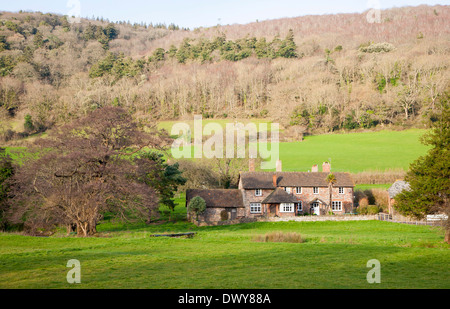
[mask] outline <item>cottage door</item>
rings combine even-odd
[[[231,211],[230,219],[233,220],[237,218],[237,210],[236,208],[232,208]]]
[[[276,214],[276,210],[277,206],[275,205],[270,205],[269,208],[269,216],[272,217],[276,216],[277,212]]]
[[[313,204],[312,202],[313,214],[318,215],[320,215],[320,206],[319,202],[314,202]]]

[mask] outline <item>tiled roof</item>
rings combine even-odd
[[[270,204],[289,203],[298,203],[297,199],[283,189],[281,188],[277,188],[270,194],[260,203],[265,204]]]
[[[280,187],[328,187],[327,177],[329,173],[317,172],[241,172],[240,177],[244,189],[274,189],[273,180],[273,175],[277,175],[277,185]],[[335,172],[334,174],[336,178],[335,187],[354,187],[353,181],[349,173]]]
[[[212,190],[192,189],[188,189],[186,192],[186,206],[189,205],[190,200],[194,197],[199,196],[205,200],[207,207],[225,207],[223,208],[231,207],[244,208],[243,199],[241,190],[237,189],[216,189]]]

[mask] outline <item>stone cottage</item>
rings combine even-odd
[[[332,192],[331,207],[329,207],[330,201],[330,193],[327,177],[331,171],[331,165],[326,161],[322,166],[322,172],[318,172],[318,166],[314,165],[311,172],[281,172],[281,161],[277,161],[277,172],[257,172],[253,170],[254,164],[250,159],[249,172],[241,172],[239,178],[238,189],[218,190],[188,190],[186,194],[186,206],[188,206],[191,199],[196,196],[201,196],[205,201],[207,206],[206,210],[198,219],[207,222],[216,222],[226,220],[249,218],[274,217],[286,217],[306,214],[319,215],[326,215],[328,210],[336,214],[350,213],[353,209],[354,191],[354,184],[349,173],[334,173],[336,181],[333,185]]]

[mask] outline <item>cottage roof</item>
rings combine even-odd
[[[298,202],[297,199],[283,189],[278,187],[261,202],[263,204],[271,204],[290,203],[294,203]]]
[[[240,175],[241,182],[244,189],[274,189],[273,180],[273,175],[276,175],[277,179],[277,186],[282,187],[328,187],[327,177],[329,173],[319,172],[242,172]],[[353,181],[349,173],[335,172],[336,181],[333,186],[340,187],[354,187]]]
[[[400,180],[399,180],[395,182],[388,190],[389,197],[392,199],[393,198],[404,190],[410,190],[410,186],[408,182]]]
[[[204,199],[206,203],[207,207],[213,207],[226,208],[231,207],[244,208],[243,199],[241,190],[237,189],[216,189],[212,190],[200,189],[188,189],[186,192],[186,206],[189,205],[190,200],[194,197],[198,196]]]

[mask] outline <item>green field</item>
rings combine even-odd
[[[309,171],[314,163],[321,167],[322,163],[331,159],[332,171],[356,173],[366,171],[407,170],[410,164],[420,156],[426,154],[428,147],[420,143],[419,139],[427,130],[412,129],[401,131],[384,131],[374,132],[307,136],[303,142],[285,142],[279,143],[279,152],[283,165],[283,171]],[[12,153],[13,158],[19,162],[26,156],[26,147],[7,147],[7,152]],[[160,126],[168,128],[175,122],[164,122]],[[212,120],[205,120],[204,124],[212,122]],[[219,124],[224,125],[225,119]]]
[[[392,169],[400,169],[407,170],[410,164],[420,156],[425,154],[428,148],[419,142],[419,138],[427,131],[423,130],[414,129],[402,131],[388,131],[326,135],[322,135],[306,137],[303,142],[289,143],[280,143],[280,157],[283,162],[283,170],[290,171],[306,171],[310,170],[313,164],[319,164],[320,168],[322,163],[331,159],[332,167],[332,171],[339,172],[350,172],[355,173],[365,171],[384,171]]]
[[[99,225],[100,236],[86,239],[71,237],[32,237],[15,234],[0,233],[0,288],[150,288],[154,289],[207,288],[217,289],[230,288],[254,289],[321,288],[393,288],[398,289],[421,288],[450,288],[450,255],[449,246],[443,242],[443,234],[436,228],[406,225],[376,221],[330,222],[320,222],[252,223],[221,227],[197,227],[184,221],[159,225],[127,225],[107,223]],[[255,242],[253,237],[274,231],[297,232],[306,240],[302,243],[269,243]],[[67,284],[66,274],[70,269],[65,266],[70,259],[78,259],[81,264],[81,284]],[[366,264],[371,259],[379,259],[381,266],[381,284],[369,284],[365,278],[369,269]],[[197,235],[191,239],[150,237],[151,233],[196,231]]]
[[[412,129],[401,131],[390,131],[386,130],[377,132],[320,135],[314,136],[306,136],[303,142],[282,142],[278,144],[272,143],[271,147],[279,145],[279,156],[283,163],[283,171],[310,171],[313,164],[318,164],[321,171],[321,164],[326,161],[331,161],[332,167],[332,171],[339,172],[347,172],[356,173],[366,171],[378,171],[407,170],[412,162],[419,157],[426,154],[428,147],[420,143],[420,138],[427,130]],[[191,150],[193,157],[193,146]],[[264,151],[260,148],[259,152]]]

